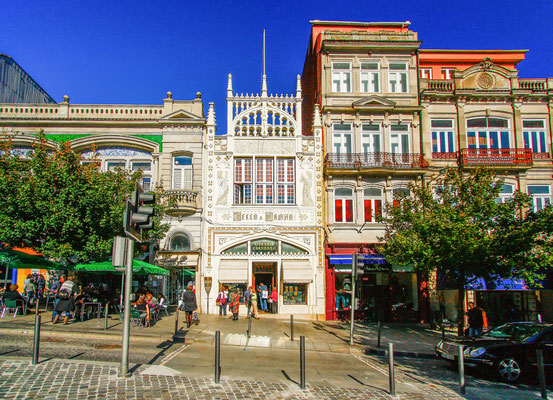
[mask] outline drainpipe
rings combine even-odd
[[[420,75],[419,52],[419,48],[415,52],[416,57],[417,75],[417,94],[418,106],[421,107],[421,103],[420,82]],[[420,110],[418,111],[419,117],[419,129],[420,151],[423,156],[424,154],[424,140],[423,142],[424,136],[422,126],[422,111]],[[421,177],[423,186],[425,183],[425,177],[424,172]]]

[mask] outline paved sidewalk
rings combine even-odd
[[[130,378],[118,378],[116,365],[110,364],[74,362],[51,360],[32,367],[28,361],[8,360],[0,360],[0,399],[32,399],[37,398],[46,400],[81,399],[134,399],[138,400],[177,399],[265,399],[278,400],[282,399],[353,400],[393,399],[412,400],[463,399],[448,388],[427,386],[416,393],[401,393],[394,397],[381,390],[372,388],[344,388],[332,386],[315,386],[309,385],[303,390],[294,384],[270,383],[248,380],[236,380],[222,379],[218,385],[213,379],[176,376],[168,369],[164,371],[155,370],[150,373],[142,367]]]

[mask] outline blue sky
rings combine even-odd
[[[303,0],[270,2],[256,1],[107,1],[79,1],[58,2],[34,1],[4,1],[0,15],[0,52],[11,56],[57,101],[62,101],[64,94],[69,94],[72,103],[143,104],[160,104],[168,90],[172,91],[175,99],[193,99],[197,91],[202,92],[205,108],[210,101],[215,102],[218,122],[218,134],[224,133],[225,128],[227,73],[233,73],[235,92],[259,92],[262,67],[261,55],[263,29],[267,29],[267,73],[270,93],[293,93],[295,89],[295,75],[301,74],[310,32],[309,20],[372,21],[412,21],[411,29],[418,32],[424,48],[508,49],[530,49],[526,60],[519,64],[520,76],[526,78],[553,77],[553,36],[551,28],[553,17],[553,2],[549,0],[515,1],[406,1],[390,0],[383,2],[361,0],[317,1]]]

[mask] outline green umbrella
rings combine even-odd
[[[0,249],[0,264],[4,265],[11,269],[36,269],[59,270],[72,269],[66,267],[59,263],[47,260],[44,256],[34,255],[23,253],[23,252],[11,249]]]
[[[74,266],[73,270],[76,271],[98,273],[108,272],[116,274],[122,274],[122,272],[114,269],[116,268],[112,266],[111,261],[106,261],[102,262],[96,262],[85,264],[78,264]],[[146,262],[134,259],[133,262],[133,274],[140,275],[168,275],[169,271]]]

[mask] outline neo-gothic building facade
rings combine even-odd
[[[216,300],[219,290],[225,287],[232,291],[237,288],[241,297],[241,308],[245,308],[243,293],[248,286],[257,287],[263,282],[270,291],[275,287],[279,294],[277,308],[279,314],[292,314],[315,318],[324,314],[324,283],[323,244],[322,142],[320,120],[318,114],[312,131],[304,132],[301,125],[302,95],[299,75],[296,95],[268,95],[266,76],[263,76],[261,93],[256,95],[239,95],[234,93],[232,79],[229,74],[227,93],[227,135],[215,135],[214,114],[208,114],[206,169],[204,177],[204,208],[206,224],[203,245],[207,253],[203,261],[204,277],[213,282],[213,289],[202,299],[202,306],[216,313]]]

